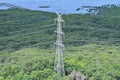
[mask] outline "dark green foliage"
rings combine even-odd
[[[10,50],[10,52],[6,51],[4,52],[0,52],[0,80],[51,80],[55,80],[59,76],[53,72],[54,62],[55,52],[52,50],[47,49],[50,48],[54,48],[50,46],[54,43],[49,41],[55,41],[54,33],[54,29],[51,28],[56,28],[56,25],[51,25],[46,27],[42,27],[50,24],[54,24],[54,20],[57,16],[53,13],[43,12],[39,11],[35,11],[19,9],[9,9],[7,10],[0,10],[0,51],[9,50]],[[120,78],[120,64],[119,66],[120,58],[119,54],[120,52],[120,18],[120,9],[118,6],[110,5],[113,6],[109,8],[108,6],[104,6],[96,8],[99,10],[98,14],[94,15],[88,14],[77,14],[63,15],[64,20],[66,21],[66,26],[62,28],[65,33],[65,37],[63,37],[63,41],[66,47],[66,51],[64,53],[65,67],[66,75],[63,79],[64,80],[68,80],[70,76],[66,76],[69,75],[73,70],[76,70],[88,75],[89,76],[89,80],[119,80]],[[33,34],[32,33],[41,31],[42,30],[46,30],[42,32]],[[32,48],[24,48],[28,46],[32,46]],[[32,45],[36,45],[37,43],[37,48]],[[25,35],[23,34],[27,34],[30,33],[29,35]],[[30,29],[26,31],[23,31],[27,29]],[[48,29],[52,29],[53,30],[47,30]],[[42,43],[46,43],[44,44],[40,44]],[[16,37],[11,37],[14,36]]]

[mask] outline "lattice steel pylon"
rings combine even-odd
[[[64,33],[62,31],[62,27],[63,27],[65,22],[64,21],[62,18],[62,15],[58,13],[57,14],[57,18],[55,20],[57,24],[57,30],[55,31],[57,35],[57,39],[55,43],[56,47],[56,54],[54,66],[54,70],[58,75],[62,77],[65,76],[64,64],[63,55],[63,49],[64,45],[62,43],[62,36]]]

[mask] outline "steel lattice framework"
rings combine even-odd
[[[62,30],[62,26],[63,27],[65,22],[64,21],[62,18],[62,15],[58,13],[57,14],[57,19],[56,17],[55,21],[57,24],[57,30],[55,31],[57,35],[57,39],[55,43],[56,47],[56,54],[54,66],[54,70],[57,74],[61,76],[61,77],[65,75],[64,65],[63,54],[63,49],[64,45],[62,43],[62,35],[64,34]]]

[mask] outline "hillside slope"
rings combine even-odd
[[[0,80],[56,80],[57,75],[53,72],[54,62],[55,51],[53,46],[56,38],[54,32],[56,29],[56,24],[54,24],[54,19],[57,17],[55,13],[52,13],[37,11],[18,9],[12,9],[4,10],[0,10]],[[68,80],[69,78],[68,74],[69,75],[72,70],[76,70],[82,72],[80,73],[86,74],[89,76],[89,80],[119,80],[120,78],[120,64],[119,66],[120,58],[120,54],[119,56],[120,50],[120,8],[116,7],[112,8],[100,7],[100,12],[96,15],[84,14],[77,14],[63,15],[63,18],[66,23],[64,28],[63,26],[63,30],[65,34],[63,38],[63,41],[65,45],[64,57],[65,63],[65,67],[66,75],[63,80]]]
[[[54,20],[56,17],[57,16],[53,13],[42,12],[38,11],[34,11],[18,9],[11,9],[7,10],[1,10],[0,13],[0,50],[14,50],[19,49],[26,46],[32,45],[38,43],[50,41],[54,41],[55,40],[54,31],[56,29],[56,25],[54,24]],[[120,16],[117,11],[119,11],[120,10],[116,10],[116,14],[109,13],[109,16],[108,14],[88,15],[90,14],[82,15],[76,14],[68,15],[64,15],[63,17],[66,22],[66,25],[63,29],[65,33],[64,43],[67,45],[70,44],[77,46],[86,44],[91,43],[106,44],[110,44],[119,45],[120,43],[120,32],[119,34],[120,29],[120,25],[119,20],[120,22]],[[47,46],[41,46],[44,47],[44,48],[50,46],[50,44],[45,45]],[[106,12],[110,10],[108,8],[108,10],[105,9]],[[113,11],[115,11],[114,8]],[[47,39],[44,38],[49,38]]]

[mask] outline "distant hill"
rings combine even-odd
[[[54,19],[56,18],[56,14],[52,13],[44,12],[40,11],[36,11],[19,9],[10,9],[6,10],[1,10],[0,13],[0,51],[12,49],[14,50],[19,49],[23,47],[39,43],[40,42],[55,41],[54,31],[56,27],[56,25],[54,25]],[[118,7],[109,8],[102,6],[104,7],[97,8],[99,9],[99,13],[95,15],[85,14],[77,14],[63,15],[63,17],[66,23],[66,26],[62,28],[65,33],[65,37],[64,40],[63,40],[66,46],[70,45],[75,46],[80,46],[91,43],[104,44],[108,44],[119,45],[120,41],[120,32],[119,34],[120,28],[120,8]],[[47,48],[53,46],[52,43],[41,46],[42,47]],[[47,39],[40,41],[42,40],[38,38],[46,38],[48,37],[52,37]],[[42,31],[42,30],[44,31],[39,33],[39,31]],[[44,26],[48,26],[46,27],[44,29]],[[12,45],[15,44],[17,45]]]
[[[6,6],[4,7],[15,8],[24,9],[26,9],[19,6],[14,5],[7,3],[0,3],[0,6]]]

